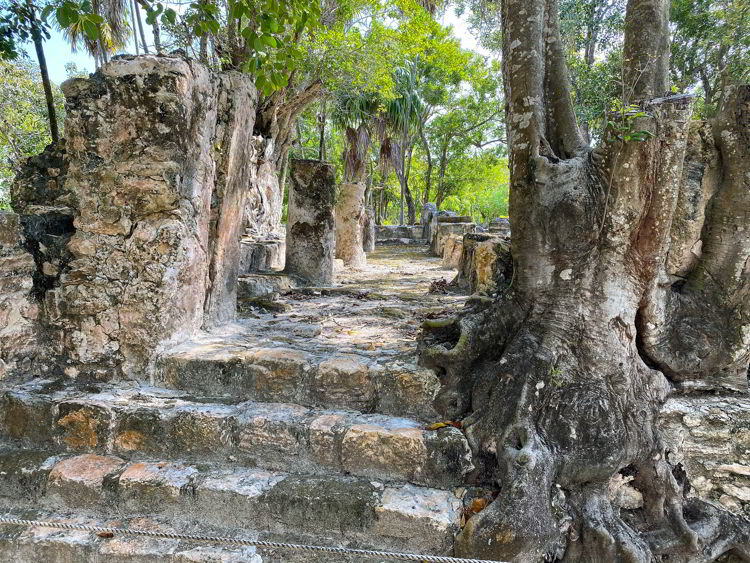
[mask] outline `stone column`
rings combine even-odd
[[[375,248],[376,235],[375,232],[375,209],[368,207],[365,212],[364,219],[364,223],[362,227],[363,233],[363,248],[366,253],[374,252]]]
[[[338,199],[336,206],[336,258],[342,259],[345,265],[355,268],[363,267],[366,263],[366,257],[363,247],[363,234],[361,225],[365,211],[364,206],[364,195],[366,187],[365,183],[343,183],[340,187]]]
[[[333,283],[335,173],[332,165],[318,160],[295,160],[291,162],[291,176],[292,183],[288,199],[288,216],[285,272],[302,278],[313,284],[327,285]]]
[[[428,242],[431,241],[431,231],[432,219],[433,215],[437,214],[437,208],[435,203],[428,202],[423,205],[422,213],[421,218],[421,224],[423,229],[422,234],[422,238],[426,239]]]

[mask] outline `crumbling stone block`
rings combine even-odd
[[[363,248],[366,253],[374,252],[375,248],[376,236],[375,212],[373,208],[368,207],[363,217],[362,231],[363,241]]]
[[[505,236],[486,233],[467,233],[462,239],[460,260],[458,266],[459,271],[454,283],[462,289],[475,293],[491,294],[507,286],[512,279],[513,267],[509,241]]]
[[[171,342],[189,337],[199,329],[234,320],[240,257],[239,239],[250,208],[254,220],[277,222],[281,211],[280,195],[264,193],[279,189],[264,158],[270,143],[252,135],[258,98],[250,78],[238,72],[214,72],[194,61],[177,56],[118,57],[91,77],[68,80],[62,88],[66,98],[66,141],[29,160],[13,184],[13,205],[24,213],[22,221],[35,262],[34,291],[44,303],[45,322],[60,336],[64,372],[71,377],[146,379],[157,351]],[[264,189],[255,189],[260,178]],[[49,241],[63,241],[55,248]]]

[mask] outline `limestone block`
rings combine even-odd
[[[345,266],[353,268],[362,268],[366,263],[366,257],[363,244],[363,233],[361,225],[365,214],[364,197],[366,187],[365,183],[344,183],[340,185],[335,210],[335,236],[336,258],[343,260]]]
[[[11,250],[19,248],[22,242],[21,238],[20,219],[19,215],[10,212],[0,211],[0,249],[5,250]]]
[[[105,478],[109,475],[114,473],[125,465],[125,461],[116,457],[91,454],[85,454],[60,461],[54,466],[49,475],[48,485],[50,493],[58,495],[64,499],[73,499],[77,502],[88,502],[95,503],[101,497]]]
[[[318,285],[330,285],[333,281],[335,176],[333,166],[319,160],[291,160],[291,174],[292,185],[289,192],[286,255],[285,271]]]
[[[46,317],[57,332],[66,334],[62,344],[67,361],[66,373],[97,378],[147,378],[156,352],[169,342],[189,337],[199,329],[234,319],[236,312],[236,285],[240,258],[239,241],[249,190],[259,175],[258,168],[267,144],[252,137],[258,93],[248,78],[237,72],[216,73],[196,62],[176,56],[122,56],[103,66],[94,78],[69,80],[61,87],[66,97],[65,143],[32,159],[14,183],[14,199],[34,227],[34,241],[44,248],[53,229],[67,228],[64,252],[37,260],[47,281],[44,302],[50,310]]]
[[[273,451],[287,455],[297,455],[303,447],[302,440],[295,429],[300,425],[299,421],[309,413],[308,409],[295,405],[286,405],[282,408],[266,409],[259,405],[259,408],[252,411],[241,420],[239,434],[239,449],[252,458],[255,449],[262,448],[266,454]]]
[[[375,508],[376,516],[374,530],[386,536],[417,539],[420,546],[425,552],[439,553],[450,547],[450,542],[446,542],[445,536],[458,529],[460,514],[460,501],[448,491],[430,490],[425,491],[413,486],[407,485],[399,488],[387,488],[383,494],[381,505]]]
[[[251,357],[250,371],[254,373],[257,396],[260,400],[271,401],[283,401],[294,396],[305,373],[310,370],[312,357],[308,353],[287,348],[271,348],[256,350]]]
[[[102,448],[107,444],[110,433],[110,424],[113,414],[105,407],[91,404],[81,403],[72,400],[60,404],[57,415],[56,425],[62,433],[61,442],[71,450],[89,450],[97,448]]]
[[[376,387],[372,371],[367,361],[355,356],[338,356],[320,363],[314,377],[312,393],[324,404],[343,404],[365,412],[372,410],[376,397]]]
[[[209,265],[208,274],[210,282],[205,307],[205,326],[211,327],[234,319],[236,315],[237,287],[241,253],[238,241],[243,230],[244,209],[253,177],[254,167],[247,165],[252,161],[258,160],[252,140],[258,95],[255,87],[248,81],[246,76],[238,72],[227,72],[219,75],[219,98],[217,110],[215,139],[220,143],[221,151],[214,151],[216,166],[214,171],[215,185],[212,195],[211,221],[208,234],[209,246]]]
[[[17,175],[11,183],[11,201],[13,209],[18,213],[25,214],[34,213],[34,207],[39,206],[71,210],[77,206],[77,199],[74,191],[70,185],[66,185],[67,171],[66,149],[65,140],[61,139],[58,144],[51,143],[39,154],[28,158],[19,171]]]
[[[375,212],[373,208],[368,207],[365,212],[362,226],[363,240],[363,248],[366,253],[374,252],[375,248],[376,236]]]
[[[347,420],[346,416],[342,414],[324,414],[317,417],[310,423],[309,436],[311,457],[317,463],[334,468],[338,468],[340,464],[338,451],[338,447],[342,440],[345,430],[344,424]]]
[[[423,206],[421,217],[422,233],[422,238],[428,241],[430,241],[432,237],[432,228],[433,218],[437,213],[437,207],[435,203],[427,202]]]
[[[32,370],[43,364],[45,357],[41,342],[41,326],[39,322],[39,306],[34,293],[34,281],[33,276],[36,272],[36,263],[31,253],[26,250],[21,217],[14,213],[0,212],[0,380],[12,374],[34,375]]]
[[[422,229],[420,226],[404,225],[380,225],[376,227],[376,241],[381,242],[394,239],[406,239],[410,241],[417,242],[423,241],[422,236]]]
[[[375,478],[385,473],[397,477],[410,480],[423,471],[427,461],[427,452],[421,428],[403,428],[389,429],[374,425],[363,424],[350,427],[343,438],[341,449],[344,470],[355,474],[366,475],[370,472]]]
[[[442,264],[444,268],[456,269],[459,267],[463,250],[463,237],[456,235],[449,235],[445,240],[443,244],[443,257]]]
[[[436,255],[440,257],[444,256],[445,244],[449,237],[454,236],[463,236],[464,234],[474,232],[476,228],[475,224],[471,222],[441,222],[440,217],[437,224],[433,250]],[[446,217],[452,219],[455,217]]]
[[[491,234],[499,235],[504,237],[510,239],[511,233],[510,227],[510,223],[508,218],[495,218],[488,224],[488,229]]]
[[[193,477],[199,472],[194,467],[173,463],[160,462],[156,463],[143,463],[129,464],[118,480],[118,490],[125,505],[139,508],[146,507],[155,512],[161,511],[180,500],[181,491],[191,485]]]
[[[240,265],[239,267],[240,275],[273,270],[279,270],[283,269],[285,256],[285,239],[286,238],[274,233],[264,235],[250,236],[243,237],[240,242]]]

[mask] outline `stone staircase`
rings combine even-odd
[[[3,515],[191,533],[206,533],[280,541],[449,555],[465,503],[470,501],[462,484],[473,466],[467,440],[457,428],[428,429],[437,416],[430,403],[439,386],[435,374],[416,365],[416,332],[423,318],[444,315],[460,305],[463,297],[427,294],[430,282],[453,275],[441,268],[439,258],[428,258],[424,248],[382,247],[370,256],[367,270],[343,274],[338,288],[295,290],[275,299],[273,310],[251,306],[240,321],[202,335],[163,354],[151,383],[66,385],[50,379],[5,386],[0,393],[0,475],[0,505]],[[88,533],[1,526],[0,560],[20,562],[181,562],[204,561],[238,562],[355,561],[362,559],[261,549],[189,544],[183,541],[119,536],[107,538]]]

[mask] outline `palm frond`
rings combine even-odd
[[[366,159],[369,154],[370,140],[370,133],[367,126],[364,122],[356,130],[348,126],[345,131],[346,141],[346,147],[342,156],[344,164],[344,179],[351,181],[359,181],[361,178],[366,168]]]

